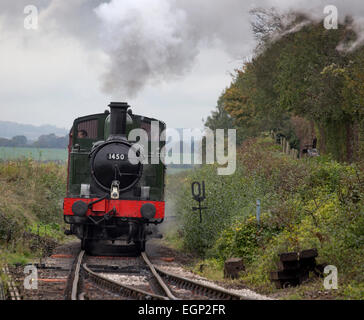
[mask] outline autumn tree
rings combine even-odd
[[[232,82],[222,97],[222,104],[227,112],[234,118],[234,123],[242,129],[247,137],[256,135],[260,132],[274,130],[290,138],[291,144],[298,144],[294,126],[297,122],[291,120],[298,116],[314,125],[321,153],[330,153],[338,160],[350,162],[358,158],[358,152],[364,136],[363,131],[364,74],[362,66],[364,61],[363,47],[353,51],[343,49],[350,48],[350,44],[357,37],[350,27],[350,18],[336,30],[326,30],[321,23],[313,22],[303,15],[287,15],[279,17],[275,13],[271,15],[258,10],[254,12],[253,29],[259,42],[254,56],[242,69],[237,70]]]

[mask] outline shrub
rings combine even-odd
[[[62,200],[65,194],[66,188],[66,173],[65,166],[52,163],[41,163],[26,159],[24,160],[0,162],[0,204],[1,209],[0,216],[0,240],[8,250],[12,251],[8,258],[14,253],[15,258],[19,256],[26,258],[26,252],[32,252],[34,255],[38,249],[47,248],[52,245],[53,239],[58,240],[63,239],[62,228],[63,221],[62,216]],[[38,238],[37,226],[41,226]]]
[[[237,170],[233,176],[217,176],[216,167],[206,165],[184,176],[176,193],[176,204],[175,209],[179,217],[181,239],[186,249],[197,252],[203,257],[207,255],[209,259],[217,259],[222,267],[224,259],[234,256],[242,257],[247,269],[243,276],[244,281],[256,286],[263,286],[273,291],[268,277],[269,271],[275,269],[279,253],[314,248],[318,249],[319,261],[334,265],[338,268],[341,290],[341,294],[360,298],[359,290],[364,282],[364,205],[364,166],[343,164],[333,161],[328,156],[309,159],[292,159],[278,151],[272,142],[266,138],[246,140],[239,153]],[[192,199],[190,187],[191,181],[206,181],[206,200],[204,204],[209,208],[203,212],[203,221],[200,225],[198,214],[191,209],[196,205]],[[255,219],[256,199],[261,199],[261,222],[259,227]]]

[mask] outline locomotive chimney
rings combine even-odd
[[[109,139],[118,138],[126,138],[126,129],[127,115],[127,111],[130,106],[127,103],[123,102],[111,102],[109,105],[111,111],[110,116],[110,135]]]

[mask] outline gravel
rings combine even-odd
[[[257,293],[249,289],[234,289],[221,286],[212,281],[186,270],[181,266],[176,265],[166,266],[165,263],[158,263],[158,261],[153,261],[154,264],[162,270],[167,272],[187,278],[198,282],[204,285],[208,285],[215,288],[228,290],[235,293],[247,298],[261,300],[273,300],[266,296]]]

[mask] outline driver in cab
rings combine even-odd
[[[83,139],[83,138],[87,138],[87,134],[88,135],[86,130],[79,130],[78,133],[78,138]]]

